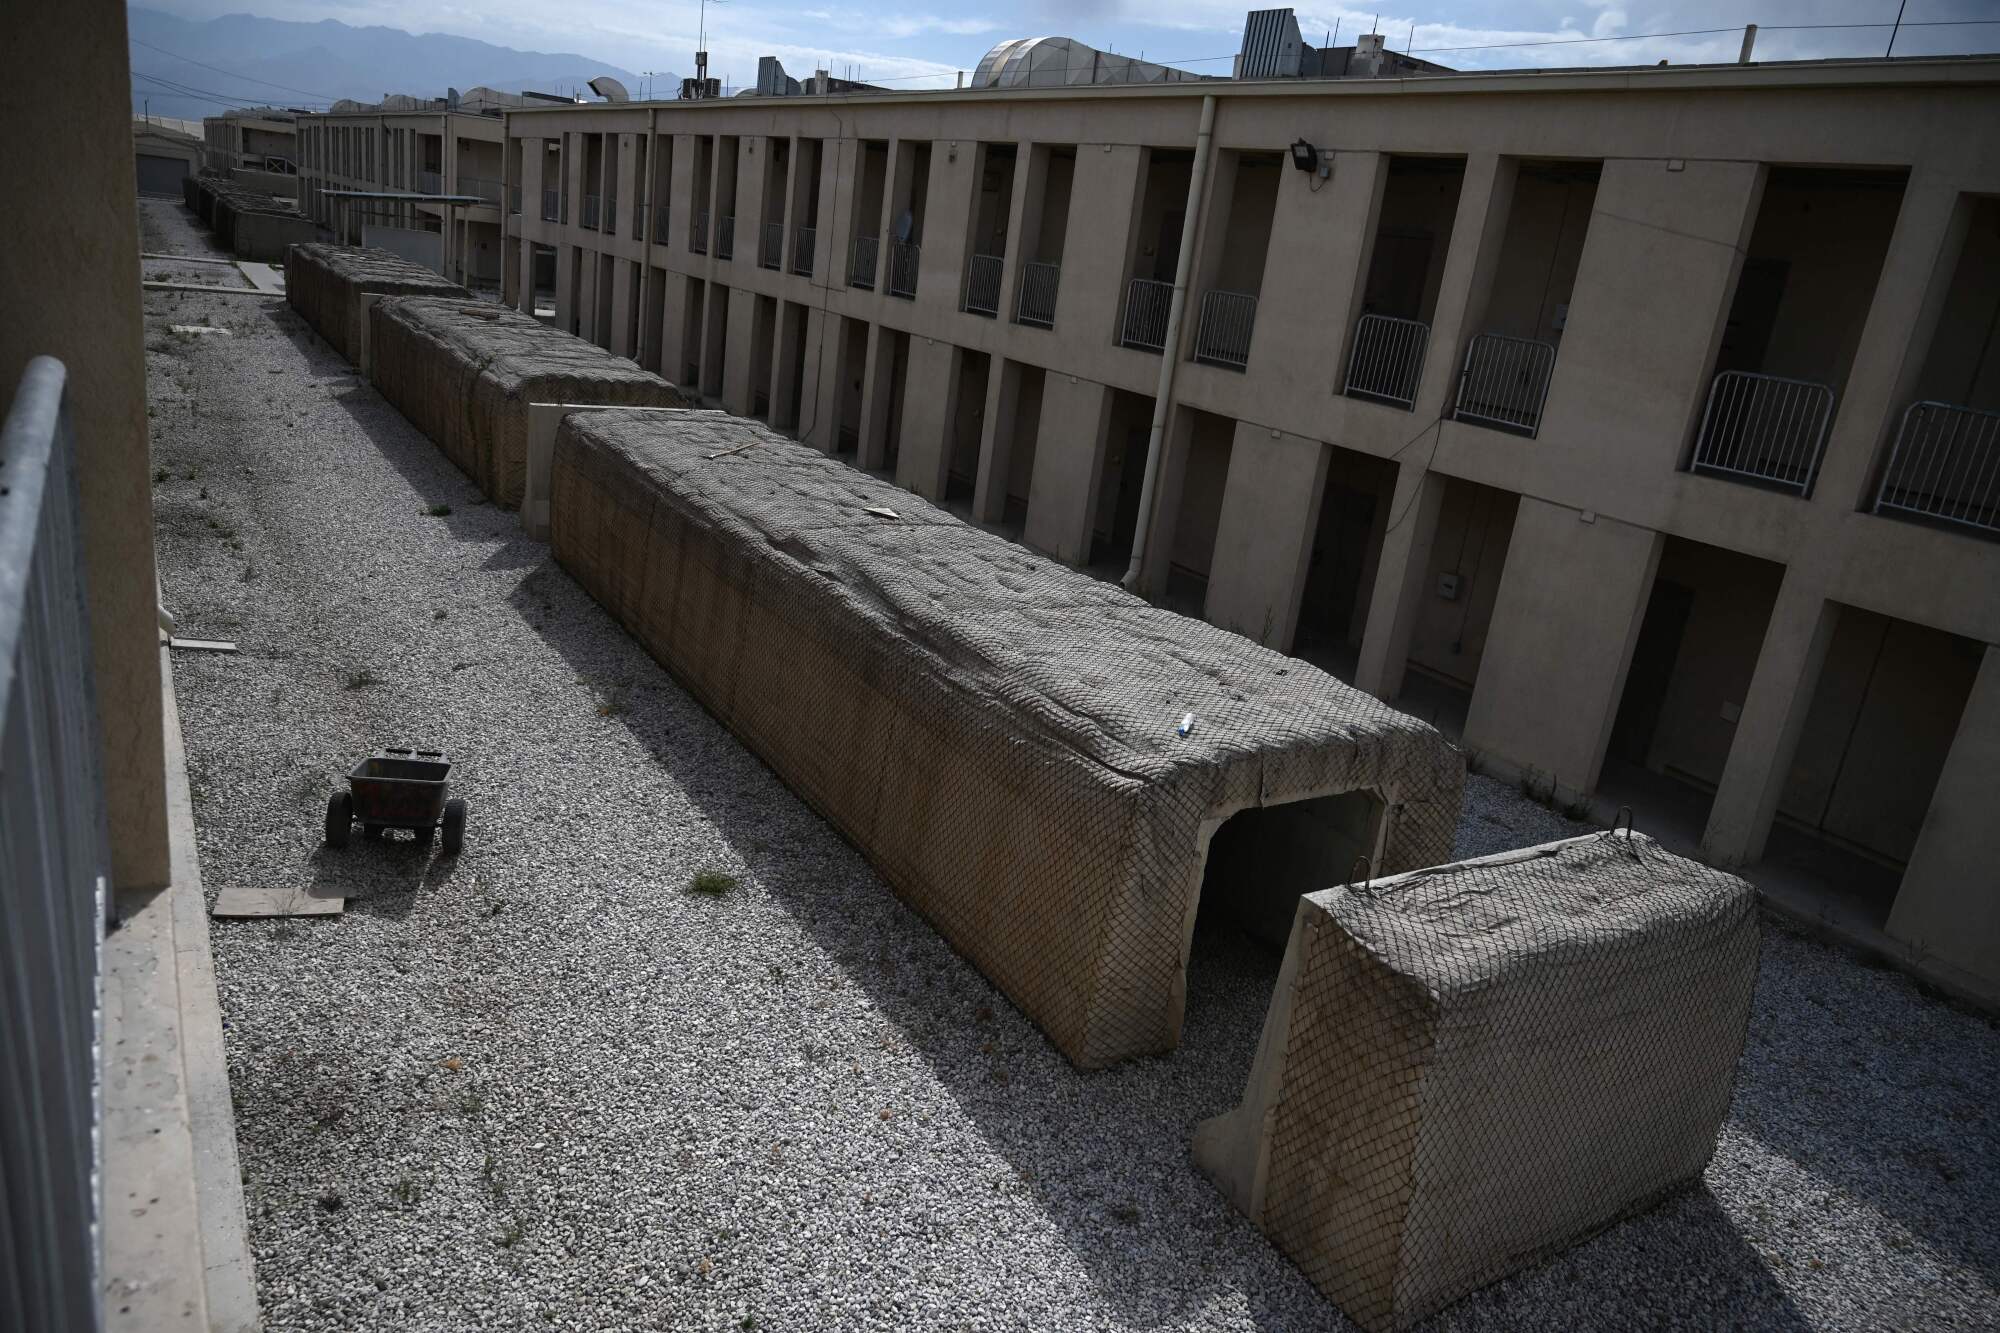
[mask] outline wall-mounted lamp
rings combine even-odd
[[[1291,154],[1293,165],[1299,170],[1310,173],[1316,171],[1319,165],[1319,150],[1304,138],[1300,138],[1291,145]]]

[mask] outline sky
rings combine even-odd
[[[701,0],[144,0],[151,6],[194,21],[242,11],[277,19],[387,26],[417,33],[443,32],[529,50],[571,51],[631,70],[691,74],[700,24],[706,23],[711,75],[737,85],[754,81],[758,56],[777,55],[795,78],[824,66],[838,75],[901,87],[949,86],[999,40],[1056,35],[1201,73],[1227,74],[1250,0],[936,0],[921,6],[902,0],[707,0],[704,14]],[[1745,20],[1758,22],[1760,60],[1883,54],[1900,4],[1904,26],[1894,40],[1896,55],[2000,50],[2000,0],[1423,0],[1367,0],[1366,8],[1306,0],[1293,5],[1308,41],[1350,44],[1356,32],[1381,31],[1392,46],[1459,69],[1734,60]],[[1983,25],[1952,26],[1953,20],[1989,20]]]

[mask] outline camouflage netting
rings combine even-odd
[[[378,301],[369,314],[373,385],[498,504],[519,506],[525,487],[529,404],[537,402],[682,407],[688,402],[673,384],[588,342],[511,309],[486,302],[402,296]]]
[[[287,299],[312,327],[351,363],[358,364],[365,317],[363,298],[368,295],[386,296],[425,295],[467,300],[469,292],[432,270],[384,249],[313,243],[293,246],[287,262],[285,278]]]
[[[316,225],[296,209],[297,202],[217,176],[199,175],[183,177],[184,201],[216,235],[218,243],[230,249],[240,257],[265,262],[282,262],[287,246],[314,238]]]
[[[1197,1128],[1196,1160],[1347,1315],[1368,1330],[1404,1329],[1468,1292],[1529,1265],[1653,1204],[1701,1175],[1714,1150],[1746,1032],[1759,948],[1755,892],[1741,879],[1665,852],[1652,840],[1626,832],[1595,835],[1311,895],[1302,900],[1243,1106]]]
[[[1311,667],[1208,624],[1171,613],[968,524],[910,494],[746,421],[710,413],[607,413],[569,413],[555,442],[551,539],[558,561],[755,752],[866,854],[893,888],[1037,1023],[1072,1061],[1087,1068],[1173,1048],[1179,1037],[1188,944],[1217,825],[1240,809],[1256,819],[1314,811],[1334,799],[1336,822],[1362,811],[1359,834],[1281,828],[1291,895],[1345,879],[1359,848],[1394,870],[1448,857],[1462,797],[1463,761],[1435,730]],[[1269,886],[1229,881],[1210,894],[1254,897]]]

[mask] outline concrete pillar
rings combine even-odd
[[[1150,539],[1136,592],[1144,598],[1157,599],[1165,594],[1185,488],[1186,472],[1192,445],[1195,416],[1192,410],[1183,407],[1174,410],[1163,434],[1163,453],[1157,470],[1154,514],[1149,527]]]
[[[1335,153],[1333,174],[1324,182],[1291,168],[1282,171],[1250,354],[1261,383],[1269,384],[1274,397],[1307,391],[1324,393],[1343,384],[1346,352],[1358,310],[1387,167],[1387,155],[1374,152]],[[1298,338],[1301,327],[1319,331],[1318,338]]]
[[[845,289],[861,191],[859,140],[849,138],[824,140],[821,156],[820,219],[817,231],[813,280],[816,285],[832,290]]]
[[[1415,624],[1429,590],[1424,583],[1447,479],[1428,470],[1427,460],[1407,459],[1400,463],[1388,505],[1379,507],[1375,521],[1382,526],[1380,551],[1376,559],[1354,684],[1386,701],[1394,701],[1401,693]]]
[[[1235,431],[1204,610],[1207,620],[1282,651],[1291,643],[1316,526],[1330,447],[1322,442],[1276,432],[1250,423],[1238,423]]]
[[[949,463],[949,434],[956,415],[963,363],[963,351],[951,343],[912,335],[908,356],[895,483],[933,502],[942,502],[945,493]]]
[[[1429,350],[1413,411],[1418,421],[1429,421],[1448,411],[1455,394],[1464,349],[1473,330],[1466,326],[1483,314],[1500,259],[1517,172],[1517,160],[1482,151],[1468,158],[1432,323]]]
[[[660,375],[678,384],[688,358],[685,343],[685,313],[689,294],[688,279],[684,274],[669,269],[656,272],[654,280],[662,284],[662,322],[655,335],[660,352]],[[693,391],[699,386],[683,386]]]
[[[968,244],[973,205],[985,156],[985,145],[976,141],[938,141],[932,145],[922,249],[919,259],[918,298],[923,302],[957,310],[961,302],[969,251]]]
[[[1068,564],[1080,566],[1087,562],[1090,551],[1093,520],[1102,474],[1113,394],[1105,385],[1052,371],[1046,376],[1024,536],[1024,543]]]
[[[722,399],[727,346],[726,335],[731,317],[729,288],[712,281],[706,284],[702,315],[704,327],[701,353],[699,391],[704,398]]]
[[[762,230],[767,194],[767,178],[770,141],[763,136],[743,135],[738,140],[738,159],[737,196],[734,212],[737,219],[734,261],[747,269],[755,269],[761,261]]]
[[[1033,242],[1027,234],[1027,217],[1039,217],[1045,191],[1049,146],[1023,141],[1016,146],[1016,163],[1008,214],[1007,232],[1000,287],[998,320],[1005,324],[1013,319],[1021,265],[1032,258],[1024,252]],[[1000,376],[990,377],[996,382]]]
[[[795,389],[800,387],[800,368],[794,357],[806,334],[806,307],[781,299],[777,303],[777,314],[773,331],[770,421],[772,425],[797,432],[810,412],[811,405],[801,391],[799,417],[796,421],[788,417],[790,402]]]
[[[621,237],[630,237],[642,247],[645,239],[643,227],[636,231],[632,228],[632,216],[635,202],[640,200],[644,192],[644,176],[637,163],[638,146],[643,136],[636,134],[622,134],[617,137],[619,147],[616,165],[616,178],[607,194],[615,194],[618,217],[607,220],[606,233]],[[611,201],[607,196],[607,208]]]
[[[693,219],[697,210],[695,173],[697,135],[683,133],[672,135],[674,145],[670,176],[668,248],[670,254],[686,262],[691,255],[689,244]]]
[[[1128,145],[1079,144],[1057,298],[1056,329],[1068,337],[1110,339],[1114,335],[1127,272],[1126,258],[1144,184],[1144,149]]]
[[[752,371],[754,367],[755,293],[742,287],[728,290],[727,341],[721,396],[723,409],[733,415],[750,416],[753,403]]]
[[[577,303],[576,283],[577,249],[566,241],[556,247],[555,325],[566,332],[572,329]]]
[[[610,264],[613,270],[610,337],[608,349],[616,356],[635,358],[637,349],[632,345],[631,335],[632,306],[634,287],[633,279],[636,267],[632,261],[607,255],[600,257],[600,263]]]
[[[1973,974],[1990,986],[2000,986],[2000,861],[2000,821],[1995,820],[1995,793],[2000,791],[2000,646],[1987,645],[1886,927],[1892,937]]]
[[[1000,523],[1004,518],[1015,435],[1021,366],[995,353],[988,379],[986,400],[982,417],[982,434],[976,473],[972,515],[974,523]]]
[[[877,470],[884,466],[888,452],[887,430],[891,415],[889,403],[893,379],[893,332],[878,324],[870,324],[868,329],[856,463],[864,470]]]
[[[816,305],[807,308],[805,335],[806,343],[801,392],[801,421],[797,432],[801,441],[826,454],[836,452],[846,339],[844,319]]]
[[[1824,588],[1788,568],[1776,598],[1702,839],[1703,852],[1718,865],[1741,865],[1759,860],[1792,767],[1797,744],[1814,696],[1826,650],[1838,622],[1838,605],[1827,600]]]
[[[1520,503],[1464,736],[1466,746],[1509,769],[1532,772],[1565,802],[1594,792],[1664,538],[1655,531],[1523,496]]]
[[[1204,185],[1204,197],[1194,204],[1200,213],[1178,353],[1183,360],[1192,357],[1198,331],[1203,294],[1211,289],[1221,268],[1229,238],[1228,223],[1240,161],[1240,152],[1219,148],[1214,153]]]

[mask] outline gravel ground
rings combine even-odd
[[[1239,1097],[1277,961],[1240,939],[1198,931],[1184,1043],[1175,1055],[1083,1076],[882,885],[866,864],[685,695],[552,562],[279,303],[175,293],[147,295],[159,551],[166,599],[187,634],[238,639],[240,654],[174,660],[207,885],[319,886],[350,895],[344,917],[213,924],[260,1298],[271,1329],[1319,1329],[1346,1323],[1201,1177],[1186,1153],[1191,1127]],[[1992,1024],[1772,924],[1734,1111],[1701,1187],[1452,1309],[1437,1327],[1992,1327],[2000,1318],[2000,1046]],[[355,755],[399,741],[449,748],[472,813],[464,855],[452,861],[406,839],[330,852],[319,845],[324,800]],[[1500,783],[1473,779],[1458,851],[1477,855],[1578,830]],[[196,252],[201,240],[178,203],[145,201],[148,247]],[[174,339],[164,326],[205,315],[232,336]],[[736,877],[718,896],[687,891],[704,869]]]

